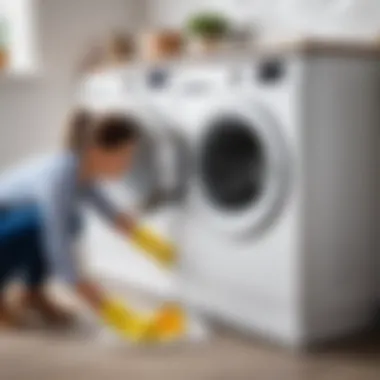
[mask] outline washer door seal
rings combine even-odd
[[[170,127],[168,122],[165,118],[148,108],[144,108],[143,113],[129,112],[138,119],[142,128],[141,139],[130,171],[125,180],[128,187],[132,189],[138,199],[139,207],[145,211],[154,209],[164,204],[172,201],[176,201],[184,195],[185,189],[185,178],[187,179],[184,175],[187,170],[185,166],[185,153],[187,150],[182,139]]]
[[[214,202],[215,206],[232,211],[239,211],[260,200],[263,190],[267,165],[265,154],[265,150],[260,137],[245,120],[237,116],[227,115],[215,120],[204,140],[201,159],[200,174],[201,179],[209,193],[210,200]]]
[[[234,99],[220,104],[207,115],[204,122],[198,148],[198,174],[196,183],[197,199],[200,212],[217,228],[238,234],[245,233],[263,232],[281,212],[286,199],[289,188],[291,167],[289,150],[279,125],[276,120],[266,108],[251,99]]]

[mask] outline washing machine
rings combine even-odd
[[[376,133],[379,123],[378,91],[379,87],[379,64],[371,55],[340,54],[339,50],[314,51],[301,48],[267,54],[249,54],[211,61],[178,65],[176,78],[167,108],[186,138],[192,157],[192,167],[187,198],[182,217],[180,237],[181,260],[180,269],[183,294],[187,301],[214,319],[249,334],[258,335],[289,346],[300,347],[345,335],[366,326],[373,316],[375,295],[374,276],[374,256],[376,241],[375,209],[376,191]]]
[[[160,112],[150,99],[150,93],[154,94],[164,87],[165,82],[161,71],[153,67],[134,66],[130,65],[91,74],[83,78],[78,91],[77,104],[98,113],[110,111],[125,112],[138,120],[141,127],[141,140],[131,169],[120,182],[102,184],[104,190],[112,200],[128,213],[134,215],[137,220],[155,230],[164,238],[175,241],[178,213],[186,188],[188,161],[185,157],[186,145],[184,141],[163,112]],[[113,232],[93,214],[89,214],[89,229],[86,240],[88,256],[86,260],[94,273],[108,279],[126,282],[143,290],[164,297],[169,296],[173,289],[173,281],[172,273],[165,271],[145,258],[132,244]]]

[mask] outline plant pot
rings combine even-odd
[[[190,41],[191,51],[195,53],[207,54],[214,53],[222,49],[224,42],[225,42],[223,38],[219,37],[212,37],[204,36],[206,37],[202,37],[194,38],[194,39]]]
[[[167,31],[162,31],[147,33],[142,36],[141,50],[141,54],[144,59],[153,60],[162,60],[169,59],[177,57],[182,54],[184,45],[183,38],[181,32],[177,31],[169,31],[165,30]]]
[[[115,34],[110,36],[106,42],[105,47],[105,56],[107,60],[111,64],[116,64],[125,62],[129,61],[133,57],[135,50],[133,39],[128,35],[119,34]]]
[[[127,63],[133,59],[135,52],[135,48],[134,41],[131,36],[122,34],[111,34],[103,40],[98,41],[87,50],[78,66],[78,70],[80,74],[91,72],[95,72],[103,69],[106,67]]]
[[[2,48],[0,48],[0,70],[4,70],[8,68],[9,68],[10,57],[10,53],[9,53],[8,49]]]

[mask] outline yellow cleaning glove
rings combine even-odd
[[[175,340],[180,338],[185,334],[187,325],[186,320],[186,316],[183,310],[177,305],[170,304],[165,305],[152,316],[148,317],[128,308],[118,301],[111,300],[106,303],[101,311],[101,316],[105,323],[115,331],[122,337],[130,341],[137,343],[161,343]]]
[[[108,300],[100,312],[100,314],[105,323],[114,330],[121,336],[129,340],[137,342],[143,339],[151,323],[150,319],[125,306],[125,305],[118,301],[114,300]]]
[[[137,226],[131,233],[131,240],[140,248],[145,251],[147,255],[153,258],[165,266],[170,266],[174,263],[175,259],[175,249],[173,245],[168,241],[162,238],[158,235],[152,230],[145,227]]]

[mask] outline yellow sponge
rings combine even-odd
[[[186,333],[187,323],[187,319],[185,313],[180,306],[173,304],[167,304],[162,307],[156,314],[153,318],[145,334],[145,340],[149,342],[165,342],[179,339]]]

